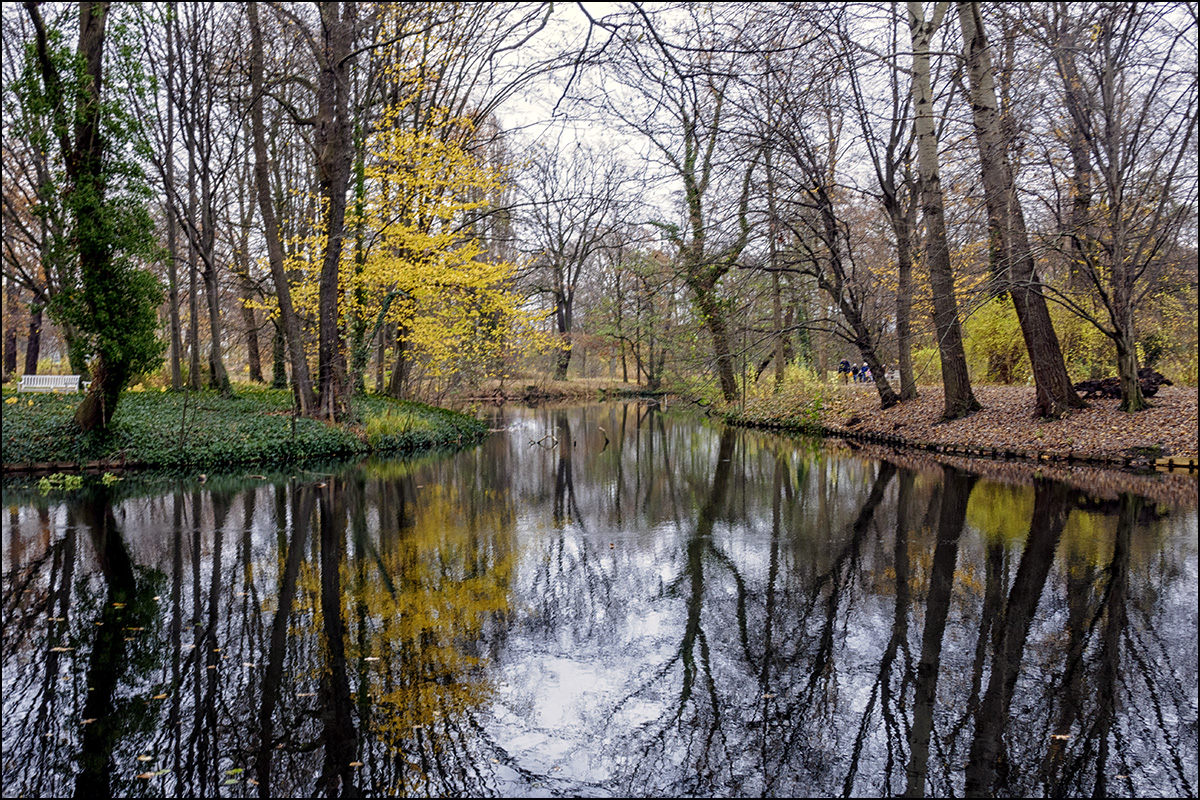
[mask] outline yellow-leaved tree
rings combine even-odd
[[[440,396],[449,389],[495,376],[507,352],[518,347],[542,346],[533,315],[521,307],[522,300],[512,289],[516,263],[492,258],[475,230],[480,220],[495,209],[508,184],[508,165],[487,162],[476,153],[474,125],[468,119],[435,113],[426,125],[414,126],[404,101],[386,109],[377,128],[369,135],[357,195],[346,211],[347,242],[341,257],[339,318],[343,331],[360,330],[347,341],[350,369],[363,370],[367,350],[380,331],[395,331],[395,344],[387,361],[392,373],[386,389],[397,396],[420,394],[430,398]],[[295,247],[287,267],[301,277],[294,300],[302,313],[315,315],[325,235],[319,223],[305,246]],[[350,383],[360,384],[361,375],[351,375]]]

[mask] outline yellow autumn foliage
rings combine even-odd
[[[487,163],[470,148],[474,133],[471,121],[435,113],[426,127],[415,129],[402,103],[388,109],[367,141],[362,188],[348,206],[339,274],[339,321],[344,331],[357,319],[372,327],[381,314],[400,331],[408,359],[427,376],[441,378],[464,371],[478,374],[510,347],[543,347],[536,323],[540,317],[526,310],[512,287],[516,263],[492,258],[474,228],[509,185],[507,165]],[[292,299],[302,315],[315,320],[319,295],[319,278],[326,240],[323,220],[312,226],[312,235],[294,243],[285,267],[298,277]],[[313,203],[322,219],[325,215],[320,203]]]

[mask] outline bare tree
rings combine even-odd
[[[1003,126],[995,85],[990,47],[979,3],[958,2],[957,8],[964,44],[964,53],[969,81],[969,93],[989,221],[990,253],[1001,288],[1011,294],[1028,352],[1036,389],[1034,416],[1057,418],[1086,405],[1075,392],[1067,373],[1058,338],[1052,323],[1026,230],[1025,218],[1017,192],[1009,156],[1012,126]]]
[[[530,244],[534,246],[531,282],[531,291],[550,296],[560,344],[555,365],[555,380],[565,380],[571,359],[576,295],[585,269],[594,269],[594,261],[601,251],[615,244],[611,233],[616,229],[629,187],[628,176],[622,164],[587,145],[577,143],[565,154],[543,147],[533,152],[530,172],[522,183],[522,190],[528,209],[524,215]]]
[[[938,140],[935,129],[930,72],[930,53],[931,41],[942,21],[948,7],[948,2],[938,2],[930,19],[926,20],[923,2],[908,2],[909,22],[912,44],[913,99],[919,170],[921,183],[921,203],[925,227],[925,256],[933,297],[935,326],[937,333],[944,393],[943,419],[956,419],[981,408],[971,388],[955,294],[954,281],[946,232],[944,204],[939,173]]]
[[[912,124],[911,79],[903,73],[899,63],[901,22],[896,4],[892,4],[887,28],[889,40],[883,53],[871,52],[862,31],[841,25],[839,30],[855,112],[863,135],[863,143],[878,184],[878,198],[886,211],[894,239],[897,269],[896,316],[897,364],[900,380],[899,401],[914,399],[918,393],[912,359],[912,321],[914,253],[918,242],[917,219],[919,188],[913,170],[914,129]],[[867,82],[886,80],[886,101],[877,100],[877,93],[866,88]],[[884,71],[883,76],[871,71],[872,63]],[[884,136],[877,132],[877,123],[887,127]]]
[[[293,389],[300,414],[309,415],[314,411],[316,399],[313,390],[309,367],[304,351],[304,340],[300,321],[292,302],[289,280],[284,267],[284,255],[270,179],[264,119],[263,37],[258,12],[258,3],[252,2],[247,7],[251,33],[250,73],[251,83],[250,107],[255,168],[256,191],[266,239],[268,258],[291,364]]]
[[[847,215],[855,210],[841,179],[839,160],[846,149],[843,108],[846,71],[838,58],[816,42],[810,45],[811,54],[785,51],[782,44],[798,39],[794,29],[815,27],[804,15],[791,15],[783,21],[783,27],[773,26],[769,38],[761,32],[753,38],[765,44],[763,65],[752,74],[758,96],[754,104],[762,148],[773,155],[768,176],[770,223],[790,232],[788,252],[776,256],[785,267],[811,277],[830,300],[841,318],[828,323],[835,334],[855,346],[870,369],[884,409],[899,402],[887,379],[879,353],[881,329],[870,320],[880,284],[866,267],[857,263]],[[770,214],[772,205],[782,206]]]
[[[1086,296],[1064,289],[1054,297],[1097,327],[1115,344],[1123,410],[1132,412],[1148,407],[1138,382],[1137,312],[1147,298],[1160,289],[1162,271],[1182,235],[1195,234],[1197,86],[1195,9],[1185,4],[1150,4],[1114,3],[1075,15],[1073,5],[1055,4],[1049,9],[1035,8],[1031,16],[1038,20],[1056,65],[1072,132],[1069,140],[1074,172],[1068,179],[1074,190],[1066,203],[1053,206],[1066,247],[1062,248],[1100,304],[1094,312]]]
[[[646,137],[660,164],[682,190],[683,225],[664,223],[662,227],[678,254],[678,264],[698,314],[711,339],[722,396],[727,403],[737,399],[733,346],[721,280],[737,263],[750,240],[749,203],[751,180],[759,155],[757,151],[733,153],[734,137],[727,127],[730,94],[737,89],[735,60],[748,50],[742,40],[741,8],[727,13],[723,6],[695,5],[671,11],[666,19],[659,19],[635,4],[635,12],[627,19],[613,59],[606,63],[606,71],[621,87],[613,92],[602,90],[603,110],[617,118],[624,127]]]

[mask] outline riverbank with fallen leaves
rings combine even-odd
[[[1195,387],[1165,386],[1150,401],[1153,407],[1135,414],[1121,413],[1117,399],[1090,399],[1089,406],[1057,421],[1033,418],[1034,387],[976,386],[973,391],[984,408],[961,419],[942,422],[943,398],[941,386],[921,386],[919,397],[882,411],[872,384],[823,386],[819,397],[809,401],[804,408],[787,410],[777,401],[761,400],[725,414],[734,424],[818,430],[824,434],[966,454],[969,449],[1031,460],[1106,462],[1150,466],[1165,458],[1183,462],[1198,458],[1198,392]]]

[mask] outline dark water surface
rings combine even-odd
[[[614,404],[498,411],[495,433],[477,450],[408,462],[377,462],[281,477],[164,482],[151,494],[132,483],[47,496],[7,489],[3,517],[3,787],[5,796],[309,796],[313,795],[626,796],[1094,795],[1195,796],[1197,779],[1197,517],[1195,508],[1168,508],[1128,494],[1102,501],[1048,480],[1006,486],[948,467],[863,459],[769,434],[728,429],[643,404]]]

